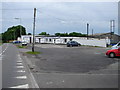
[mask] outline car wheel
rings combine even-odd
[[[80,46],[80,44],[77,45]]]
[[[115,53],[110,53],[109,56],[110,58],[114,58],[115,57]]]
[[[69,46],[72,47],[72,45]]]

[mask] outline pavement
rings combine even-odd
[[[67,47],[64,45],[55,45],[41,44],[35,46],[35,51],[38,51],[42,53],[38,55],[29,55],[24,52],[31,50],[31,46],[26,49],[20,49],[21,54],[26,58],[23,59],[25,59],[36,81],[40,88],[118,88],[118,66],[120,58],[107,58],[109,57],[105,56],[105,53],[108,48],[92,47],[80,46],[82,47]]]
[[[15,45],[6,43],[7,44],[3,44],[2,49],[3,47],[1,55],[2,59],[1,62],[2,60],[2,86],[3,90],[6,88],[13,89],[18,89],[23,88],[21,89],[35,88],[35,84],[36,84],[33,80],[33,76],[32,78],[31,73],[27,67],[26,63],[23,60],[21,55],[20,54],[18,49]]]

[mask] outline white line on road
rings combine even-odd
[[[25,70],[19,70],[16,72],[25,72]]]
[[[23,63],[19,62],[21,63],[17,63],[17,65],[23,65]]]
[[[13,78],[22,79],[27,79],[27,76],[18,76],[16,77]]]
[[[8,43],[7,46],[3,52],[2,50],[2,54],[1,52],[0,56],[7,50],[8,46]]]
[[[22,61],[20,60],[18,61],[16,62],[18,63],[22,63]]]
[[[27,84],[23,85],[21,85],[10,87],[8,88],[29,88],[29,85]]]
[[[24,66],[16,66],[16,68],[24,68]]]

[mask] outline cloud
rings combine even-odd
[[[10,26],[19,24],[19,21],[14,19],[15,18],[21,18],[22,20],[22,25],[26,27],[28,32],[32,32],[33,20],[33,8],[37,8],[36,27],[36,33],[40,33],[41,31],[45,31],[50,33],[59,32],[71,32],[75,30],[80,32],[87,33],[85,32],[86,28],[86,23],[90,23],[91,27],[92,28],[96,30],[96,32],[105,32],[109,31],[109,22],[111,19],[115,19],[117,22],[117,11],[118,13],[117,7],[117,3],[115,2],[93,2],[94,3],[86,2],[38,2],[40,3],[33,2],[35,3],[29,2],[24,3],[20,2],[4,2],[3,5],[3,9],[2,13],[4,21],[3,22],[3,29],[4,31]]]

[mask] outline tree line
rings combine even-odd
[[[1,34],[2,36],[2,40],[3,44],[5,42],[14,41],[12,40],[17,40],[18,37],[21,37],[21,35],[27,35],[25,34],[29,35],[33,35],[30,33],[27,34],[26,32],[26,28],[20,25],[16,26],[13,26],[7,29],[8,30]],[[76,32],[72,32],[70,33],[55,33],[54,36],[58,36],[65,37],[69,36],[78,37],[85,37],[88,35]],[[48,33],[46,32],[42,32],[40,33],[39,34],[39,35],[50,36],[52,36]]]
[[[86,37],[88,35],[76,32],[72,32],[70,33],[56,33],[53,35],[58,36],[64,37],[67,36],[80,37]],[[41,35],[50,36],[50,34],[45,32],[42,32],[38,35]]]
[[[3,33],[2,34],[2,40],[3,44],[4,42],[8,42],[12,40],[15,40],[22,35],[26,35],[26,31],[25,27],[24,27],[20,25],[16,26],[14,26],[7,29],[8,30]],[[21,35],[20,36],[20,34],[21,34]]]

